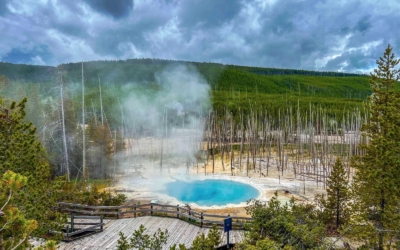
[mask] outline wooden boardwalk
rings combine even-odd
[[[145,234],[153,235],[159,227],[162,230],[167,229],[170,235],[164,249],[167,249],[174,244],[184,244],[189,248],[195,238],[202,233],[208,234],[209,228],[201,228],[178,219],[159,217],[145,216],[143,217],[113,220],[104,220],[104,231],[90,236],[79,239],[69,243],[63,242],[58,245],[58,249],[73,249],[78,250],[99,249],[116,249],[118,238],[119,240],[119,232],[123,232],[129,239],[133,232],[138,229],[142,223],[146,228]],[[244,232],[240,230],[234,230],[230,232],[230,243],[237,243],[243,241],[244,237]],[[226,243],[226,234],[220,229],[222,243]]]

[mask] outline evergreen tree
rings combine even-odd
[[[116,133],[115,138],[115,152],[116,154],[120,152],[123,152],[124,148],[126,147],[123,136],[122,137],[122,133],[121,130],[116,130],[115,133]]]
[[[202,235],[197,236],[194,240],[192,244],[192,249],[195,250],[210,250],[214,249],[210,246],[209,245],[206,237],[204,233],[200,234]]]
[[[107,122],[104,122],[104,126],[93,117],[90,121],[86,130],[89,143],[87,145],[88,151],[87,155],[88,159],[87,164],[87,168],[90,174],[90,178],[106,178],[110,176],[110,168],[112,156],[114,154],[113,139],[110,133],[110,129]]]
[[[66,218],[54,209],[56,206],[61,188],[64,182],[61,178],[54,180],[51,177],[50,168],[46,158],[45,152],[40,143],[36,139],[35,133],[36,129],[32,124],[24,121],[26,98],[18,103],[12,102],[9,107],[4,107],[0,98],[0,142],[0,176],[9,170],[27,177],[27,184],[23,189],[16,192],[12,205],[17,206],[27,219],[35,219],[39,224],[38,228],[33,232],[37,235],[41,235],[49,230],[59,230]]]
[[[220,238],[221,234],[219,229],[218,229],[216,225],[213,225],[213,226],[206,237],[204,233],[196,237],[192,244],[192,245],[191,249],[196,250],[210,250],[214,249],[221,243]]]
[[[210,230],[207,236],[209,243],[211,246],[216,247],[221,243],[221,233],[220,231],[215,224],[214,224]]]
[[[49,240],[49,242],[48,240],[44,246],[40,246],[34,249],[37,250],[55,250],[57,249],[56,245],[57,247],[57,242],[52,240]]]
[[[37,128],[42,128],[43,126],[43,113],[40,95],[39,92],[39,86],[35,85],[36,86],[32,86],[31,91],[30,89],[28,97],[29,95],[28,101],[26,107],[27,112],[25,120],[29,122],[29,121],[33,123]]]
[[[27,220],[21,211],[17,207],[13,205],[14,196],[17,191],[27,184],[27,178],[19,174],[17,174],[11,171],[8,171],[3,174],[0,184],[1,189],[0,190],[0,250],[9,249],[14,249],[20,247],[28,248],[27,239],[32,231],[37,228],[37,222],[34,220]]]
[[[349,200],[350,202],[349,185],[347,176],[342,162],[340,158],[337,158],[334,165],[330,175],[327,181],[327,197],[321,196],[317,196],[317,201],[322,205],[323,209],[322,215],[324,223],[330,225],[334,224],[336,229],[339,229],[341,225],[342,225],[348,221],[350,215]]]
[[[310,204],[296,204],[293,197],[288,204],[282,205],[277,198],[277,192],[266,205],[257,200],[251,200],[245,211],[255,220],[249,225],[249,230],[246,234],[245,241],[237,245],[238,249],[268,249],[267,246],[279,246],[280,249],[327,249],[324,239],[325,235],[325,228],[319,220],[317,211],[314,205]]]
[[[171,246],[169,250],[188,250],[184,244],[181,244],[177,245],[175,244]]]
[[[128,250],[130,249],[130,245],[128,241],[128,238],[121,232],[119,232],[119,235],[120,237],[117,242],[117,249],[120,250]]]
[[[370,83],[373,89],[373,93],[370,104],[370,121],[362,127],[363,134],[365,141],[361,146],[364,155],[353,159],[352,166],[356,168],[357,170],[354,180],[354,189],[356,200],[355,208],[358,212],[357,222],[362,225],[367,225],[359,228],[365,228],[365,231],[359,233],[359,237],[366,239],[368,246],[372,248],[383,249],[388,245],[392,244],[394,237],[398,237],[399,233],[400,217],[399,208],[400,210],[400,143],[400,93],[395,91],[395,86],[400,79],[400,70],[396,68],[400,61],[392,52],[392,48],[389,44],[383,55],[377,62],[378,68],[372,73]]]
[[[159,229],[151,236],[145,233],[146,229],[142,224],[138,229],[134,231],[128,243],[128,238],[121,232],[119,233],[120,237],[118,241],[117,249],[124,250],[134,249],[143,250],[161,250],[166,243],[169,237],[169,234],[167,230],[163,231]]]

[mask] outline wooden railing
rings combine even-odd
[[[86,237],[87,233],[90,233],[99,232],[103,231],[103,227],[104,225],[102,216],[79,216],[71,215],[70,220],[70,221],[66,223],[68,224],[65,230],[66,231],[63,235],[64,237],[63,241],[70,241],[75,239],[80,235],[85,235]],[[75,229],[76,226],[80,227],[81,226],[90,226],[88,227]],[[75,221],[76,219],[80,220],[84,220],[87,222],[80,222]]]
[[[157,204],[152,203],[148,204],[142,204],[118,206],[92,206],[62,202],[58,202],[58,208],[61,212],[65,212],[71,214],[96,215],[109,218],[129,218],[143,216],[153,216],[172,217],[180,219],[201,227],[211,227],[214,223],[219,227],[223,227],[224,221],[228,216],[212,214],[194,211],[187,207]],[[251,223],[254,219],[246,217],[229,216],[232,220],[232,227],[235,229],[244,229],[245,223]]]
[[[71,214],[63,230],[61,231],[49,231],[49,233],[54,234],[62,235],[63,239],[62,240],[67,242],[75,240],[79,238],[87,236],[91,234],[103,231],[103,226],[105,225],[103,222],[103,216],[88,216],[86,215],[82,216],[78,216]]]

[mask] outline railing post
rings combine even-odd
[[[103,231],[103,216],[100,216],[100,221],[101,225],[100,230]]]
[[[119,219],[119,206],[116,210],[117,214],[117,219]]]
[[[227,249],[231,248],[230,247],[229,238],[229,232],[231,228],[230,227],[227,231]],[[230,217],[229,213],[228,215],[228,219]],[[230,226],[232,227],[232,223],[233,224],[232,222]],[[224,223],[224,227],[225,229],[225,225]]]
[[[179,203],[177,206],[177,217],[179,220]]]
[[[134,213],[134,218],[136,218],[136,205],[134,205],[133,208],[135,212]]]
[[[203,212],[201,212],[201,217],[200,215],[201,222],[200,223],[200,227],[203,227],[203,220],[204,216],[203,218]]]
[[[74,232],[74,216],[72,213],[71,218],[71,231]]]
[[[150,207],[151,209],[150,214],[152,217],[153,213],[153,205],[151,205]]]

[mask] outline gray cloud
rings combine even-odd
[[[213,27],[217,27],[221,25],[234,19],[240,11],[241,7],[240,1],[236,0],[217,0],[219,1],[211,0],[184,0],[186,1],[181,1],[180,5],[179,18],[184,26],[191,28],[195,27],[200,28],[204,27],[208,28]]]
[[[212,0],[145,0],[125,1],[87,0],[83,2],[52,0],[35,1],[31,0],[0,2],[0,30],[3,36],[0,48],[0,57],[5,61],[30,63],[34,57],[37,63],[56,64],[73,61],[108,59],[121,59],[143,57],[212,62],[255,66],[293,68],[359,72],[367,72],[374,66],[374,62],[383,52],[389,42],[393,45],[396,55],[400,54],[400,38],[396,32],[400,24],[398,17],[400,1],[386,1],[378,4],[371,0],[336,1],[332,0],[306,1],[248,0],[250,1]],[[26,53],[18,57],[18,51]],[[46,50],[34,49],[46,47]]]
[[[369,18],[370,20],[369,16],[364,16],[366,17],[362,17],[358,22],[356,26],[356,31],[358,31],[362,33],[362,34],[366,33],[366,30],[367,32],[369,28],[370,29],[372,25],[371,24]]]
[[[86,0],[85,2],[94,10],[106,15],[108,15],[116,19],[122,18],[128,16],[133,8],[133,0],[120,0],[116,1],[104,0]]]
[[[8,6],[7,8],[8,0],[2,0],[4,1],[0,1],[0,16],[2,16],[6,13],[8,12]]]

